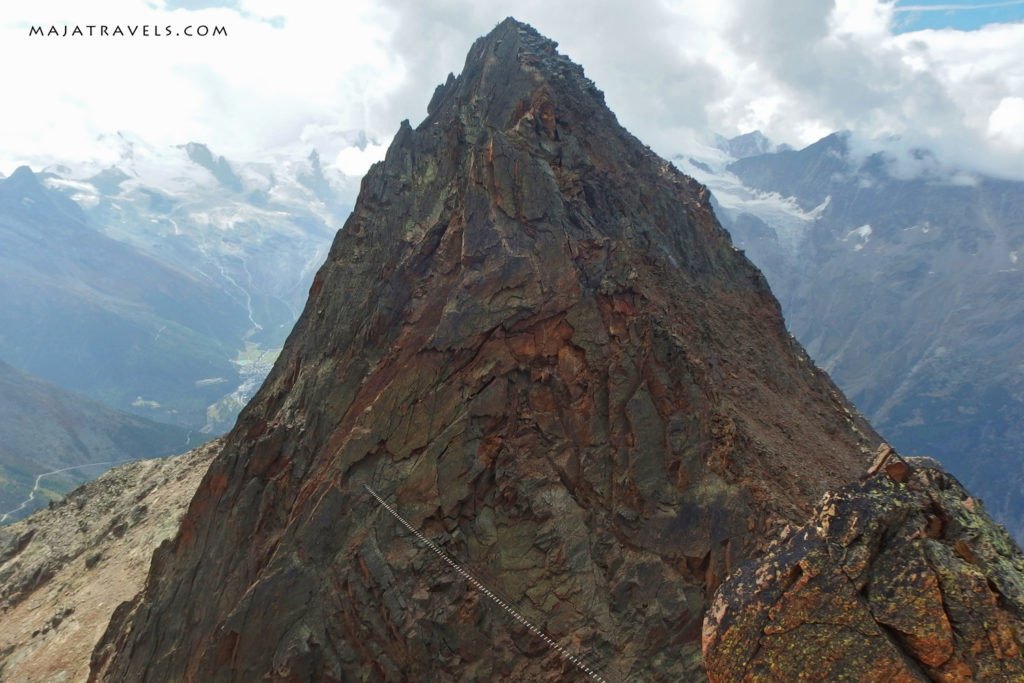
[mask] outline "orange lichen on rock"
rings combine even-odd
[[[931,460],[916,459],[892,461],[884,451],[866,480],[826,495],[808,524],[761,559],[751,561],[721,586],[704,621],[702,648],[711,681],[815,680],[913,681],[1024,680],[1024,659],[1020,654],[1024,630],[1024,555],[962,487]],[[906,478],[892,478],[886,470],[897,461],[906,468]]]

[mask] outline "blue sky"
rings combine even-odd
[[[925,29],[943,29],[950,28],[965,31],[976,30],[988,24],[1004,22],[1024,22],[1024,0],[977,0],[954,2],[947,0],[899,0],[896,4],[896,13],[894,27],[894,33],[903,33]]]

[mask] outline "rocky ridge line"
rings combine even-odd
[[[384,160],[365,176],[357,205],[311,288],[308,304],[263,388],[245,410],[196,494],[175,540],[156,555],[144,593],[116,615],[94,654],[94,680],[156,680],[155,670],[194,680],[578,680],[578,672],[419,549],[363,488],[368,484],[418,529],[574,654],[585,654],[614,680],[690,680],[703,674],[698,641],[705,604],[721,580],[787,522],[799,523],[823,493],[858,476],[878,438],[785,331],[779,307],[758,271],[733,246],[708,206],[707,190],[652,153],[618,124],[592,81],[533,29],[509,18],[471,48],[463,72],[438,88],[419,127],[403,122]]]
[[[824,495],[808,522],[764,556],[749,561],[720,587],[703,626],[703,653],[712,682],[817,680],[922,681],[1024,680],[1024,556],[1003,528],[992,522],[980,500],[971,496],[932,459],[894,457],[865,480]]]

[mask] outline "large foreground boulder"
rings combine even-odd
[[[825,495],[808,523],[762,558],[749,561],[720,587],[704,622],[703,649],[711,681],[784,681],[809,680],[892,681],[1024,681],[1024,556],[1004,530],[992,521],[981,504],[931,459],[890,457],[888,464],[863,481]]]

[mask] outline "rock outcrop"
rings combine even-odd
[[[703,649],[711,681],[793,681],[798,680],[923,681],[1024,680],[1024,556],[1004,530],[991,521],[982,504],[930,459],[911,458],[904,462],[894,457],[890,464],[865,480],[824,496],[808,523],[762,558],[751,560],[719,588],[704,624]]]
[[[463,73],[438,88],[419,127],[403,122],[384,160],[366,174],[357,205],[313,283],[307,305],[267,381],[242,415],[200,487],[175,539],[156,554],[144,593],[115,615],[92,660],[94,680],[372,680],[576,680],[586,676],[424,546],[367,491],[368,485],[413,527],[558,645],[611,680],[690,680],[703,674],[698,640],[706,601],[721,580],[785,523],[800,523],[824,492],[853,480],[865,467],[878,438],[785,331],[779,308],[757,270],[732,245],[708,206],[706,189],[652,153],[621,127],[583,71],[531,28],[509,18],[471,48]]]
[[[179,521],[220,443],[219,439],[180,456],[141,461],[118,467],[75,490],[62,500],[20,522],[0,528],[0,679],[6,682],[85,681],[89,673],[89,657],[117,605],[134,597],[142,589],[154,550],[177,531]]]

